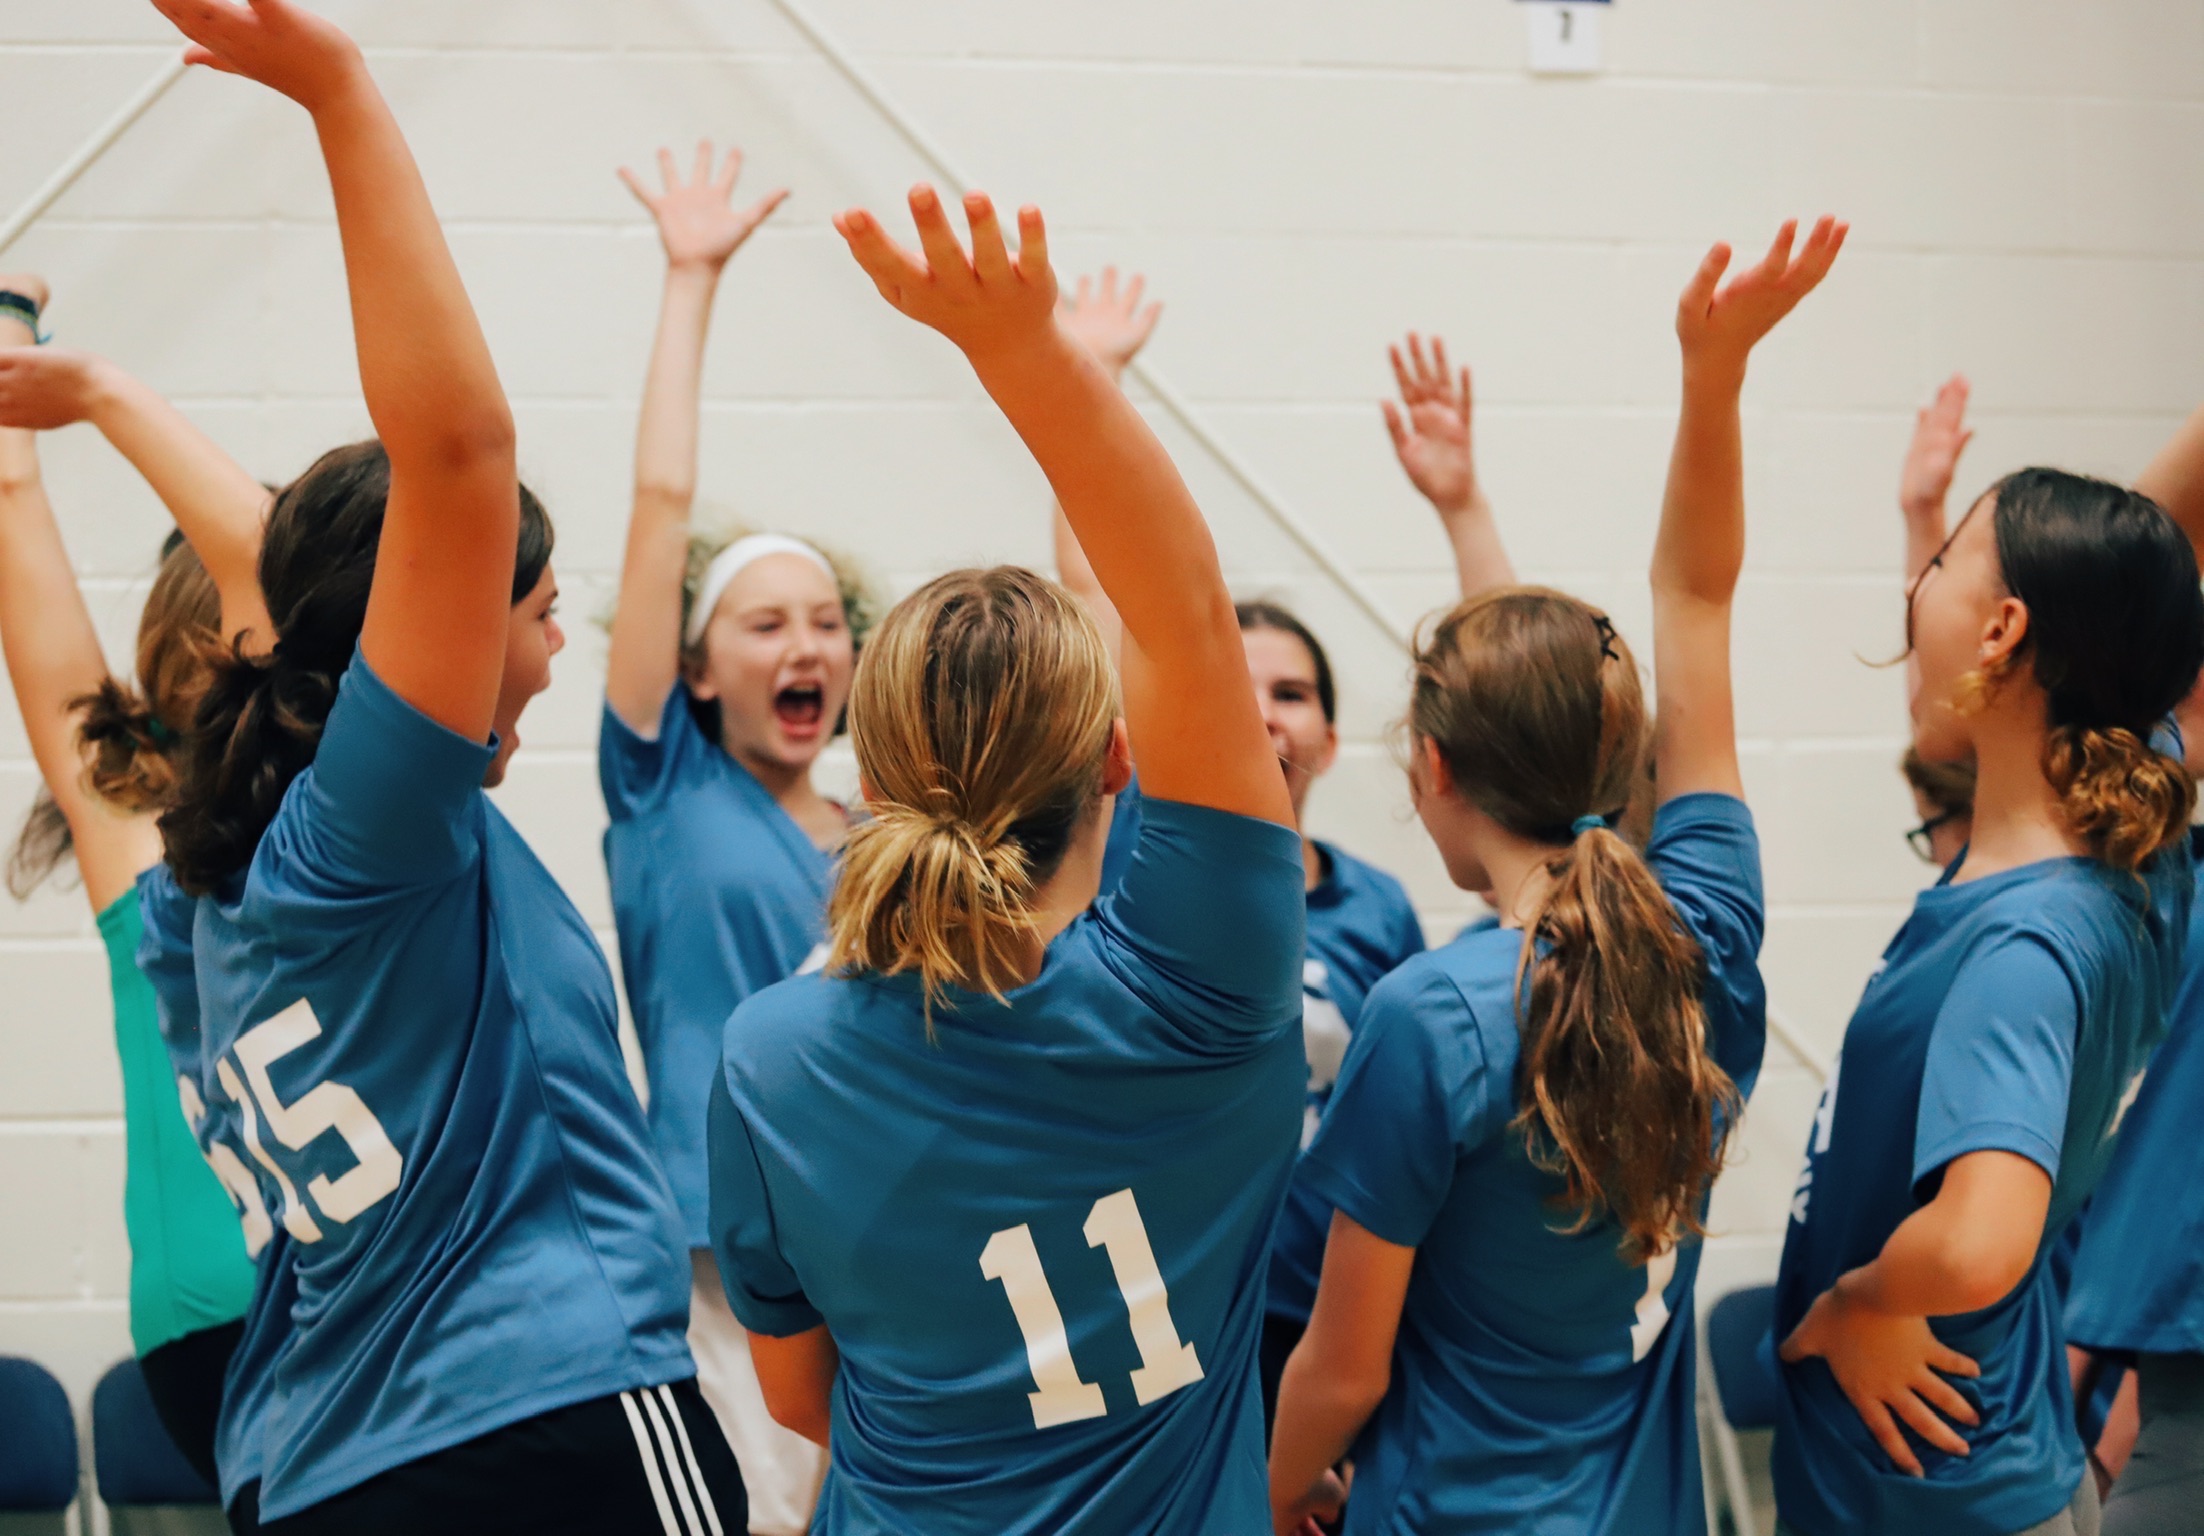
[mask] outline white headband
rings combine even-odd
[[[759,534],[741,538],[720,552],[710,563],[700,583],[686,624],[685,643],[693,647],[702,637],[717,605],[727,588],[742,571],[760,559],[775,555],[794,555],[807,560],[839,585],[833,566],[817,548],[799,539],[779,534]]]

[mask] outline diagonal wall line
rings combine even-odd
[[[4,253],[186,73],[187,67],[180,48],[168,62],[119,108],[0,227],[0,253]]]
[[[1209,424],[1171,383],[1146,362],[1136,358],[1128,369],[1165,410],[1377,628],[1405,652],[1409,647],[1401,630],[1372,591]],[[949,187],[961,196],[973,186],[938,141],[892,99],[872,74],[811,16],[800,0],[771,0],[783,15]]]

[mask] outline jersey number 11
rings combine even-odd
[[[1063,1317],[1047,1278],[1028,1224],[995,1231],[979,1257],[982,1274],[1003,1286],[1022,1335],[1029,1367],[1037,1389],[1028,1395],[1037,1429],[1105,1416],[1107,1408],[1100,1386],[1082,1379],[1073,1358]],[[1142,1406],[1202,1379],[1203,1372],[1193,1345],[1182,1340],[1171,1317],[1167,1290],[1132,1192],[1129,1187],[1095,1201],[1083,1230],[1090,1247],[1103,1247],[1108,1254],[1143,1364],[1130,1373],[1136,1399]]]

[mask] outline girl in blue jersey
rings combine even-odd
[[[328,167],[349,279],[364,395],[381,440],[328,453],[275,499],[258,565],[274,646],[221,658],[185,747],[180,786],[162,821],[168,887],[188,895],[204,1100],[228,1150],[251,1166],[287,1241],[256,1294],[246,1333],[265,1393],[255,1448],[222,1466],[233,1524],[273,1532],[693,1532],[743,1527],[740,1476],[695,1382],[684,1338],[688,1274],[677,1218],[620,1061],[611,974],[580,916],[482,790],[502,777],[520,715],[559,649],[547,518],[516,484],[512,416],[410,153],[351,39],[290,0],[157,0],[194,44],[187,58],[264,82],[307,108]],[[167,924],[148,949],[174,952]]]
[[[2197,1122],[2204,1096],[2204,900],[2193,905],[2183,971],[2164,1038],[2124,1113],[2116,1112],[2118,1137],[2111,1161],[2091,1201],[2070,1281],[2064,1316],[2068,1341],[2104,1361],[2132,1366],[2130,1395],[2140,1420],[2103,1514],[2106,1536],[2164,1536],[2193,1529],[2204,1500],[2204,1158],[2198,1154]],[[2204,411],[2199,411],[2138,479],[2137,489],[2163,505],[2187,530],[2204,526]],[[2204,700],[2193,689],[2179,713],[2192,774],[2204,752]],[[2204,834],[2190,829],[2191,858],[2204,849]]]
[[[0,644],[45,787],[9,860],[8,885],[20,899],[72,855],[108,954],[124,1117],[124,1220],[131,1251],[129,1320],[132,1342],[156,1410],[186,1459],[211,1482],[224,1375],[255,1282],[251,1258],[268,1239],[266,1222],[241,1233],[238,1212],[194,1141],[159,1026],[154,992],[136,957],[143,928],[136,879],[161,858],[154,817],[173,791],[175,744],[189,724],[226,617],[233,632],[266,627],[253,574],[267,493],[154,392],[104,360],[60,349],[28,347],[46,287],[38,278],[0,278]],[[33,431],[90,420],[138,468],[178,519],[140,618],[134,684],[112,677],[42,486]]]
[[[867,644],[850,700],[853,737],[871,818],[851,834],[832,901],[829,969],[758,992],[733,1015],[711,1109],[712,1221],[721,1266],[776,1418],[831,1447],[815,1532],[1249,1533],[1265,1524],[1257,1360],[1268,1237],[1295,1153],[1306,1077],[1300,1037],[1304,873],[1289,795],[1264,732],[1214,546],[1184,484],[1140,416],[1058,320],[1041,216],[1024,209],[1014,258],[985,196],[965,199],[973,247],[967,257],[931,187],[911,194],[924,256],[904,251],[863,211],[836,223],[886,299],[955,342],[1039,462],[1124,623],[1121,669],[1082,606],[1054,583],[1017,568],[951,572],[896,605]],[[1139,844],[1121,886],[1095,901],[1111,798],[1130,778],[1135,742],[1147,794]]]
[[[2191,542],[2155,502],[2124,488],[2046,469],[2005,478],[1976,504],[1913,584],[1907,608],[1915,747],[1928,762],[1974,760],[1976,788],[1970,846],[1939,884],[1922,894],[1867,986],[1817,1117],[1783,1252],[1775,1324],[1785,1365],[1776,1446],[1777,1507],[1788,1529],[1814,1536],[1859,1530],[1963,1536],[2094,1530],[2096,1498],[2077,1431],[2049,1255],[2106,1164],[2119,1107],[2166,1023],[2194,892],[2185,832],[2195,787],[2180,761],[2156,750],[2151,736],[2194,684],[2204,655],[2204,609]]]
[[[677,1202],[693,1268],[689,1339],[704,1389],[741,1463],[759,1536],[793,1536],[806,1528],[824,1462],[818,1448],[772,1422],[710,1253],[706,1206],[705,1108],[727,1018],[746,996],[795,972],[822,940],[831,855],[848,831],[844,811],[813,788],[810,770],[837,727],[849,690],[859,603],[816,548],[785,536],[744,537],[697,561],[689,530],[697,472],[700,380],[712,304],[724,266],[787,195],[778,191],[741,210],[731,203],[741,155],[718,162],[706,143],[687,181],[662,150],[663,191],[651,193],[631,171],[621,175],[656,220],[667,262],[660,322],[641,408],[634,503],[609,656],[598,765],[610,822],[604,847],[627,990],[647,1075],[651,1137]]]
[[[1408,963],[1371,992],[1323,1124],[1297,1175],[1335,1209],[1310,1328],[1285,1369],[1270,1459],[1273,1531],[1300,1536],[1340,1503],[1334,1464],[1354,1453],[1349,1532],[1699,1532],[1705,1519],[1694,1439],[1690,1299],[1707,1192],[1764,1046],[1764,997],[1756,962],[1763,918],[1757,837],[1741,796],[1729,673],[1730,607],[1744,552],[1739,397],[1750,349],[1828,272],[1845,227],[1824,219],[1800,248],[1787,224],[1764,262],[1720,287],[1730,252],[1718,246],[1696,274],[1679,307],[1685,398],[1652,570],[1659,722],[1652,744],[1661,801],[1643,857],[1611,829],[1641,779],[1647,716],[1633,659],[1603,614],[1544,588],[1506,588],[1462,603],[1438,623],[1418,652],[1409,718],[1417,809],[1458,886],[1493,891],[1502,922]]]

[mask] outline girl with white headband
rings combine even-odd
[[[744,997],[795,972],[822,937],[831,857],[847,830],[845,811],[813,788],[810,768],[837,729],[855,662],[850,603],[829,560],[807,542],[771,533],[746,536],[709,555],[692,538],[701,370],[712,303],[725,264],[787,195],[779,190],[742,209],[730,202],[742,157],[733,151],[721,163],[705,143],[687,180],[662,150],[663,191],[651,193],[631,171],[620,174],[657,223],[667,262],[660,322],[643,395],[633,508],[609,659],[599,770],[610,819],[605,849],[626,987],[645,1062],[651,1136],[679,1209],[695,1275],[689,1336],[703,1388],[737,1453],[751,1497],[751,1530],[772,1535],[806,1529],[824,1462],[816,1448],[772,1423],[762,1404],[745,1336],[729,1310],[707,1245],[705,1108],[724,1023]]]

